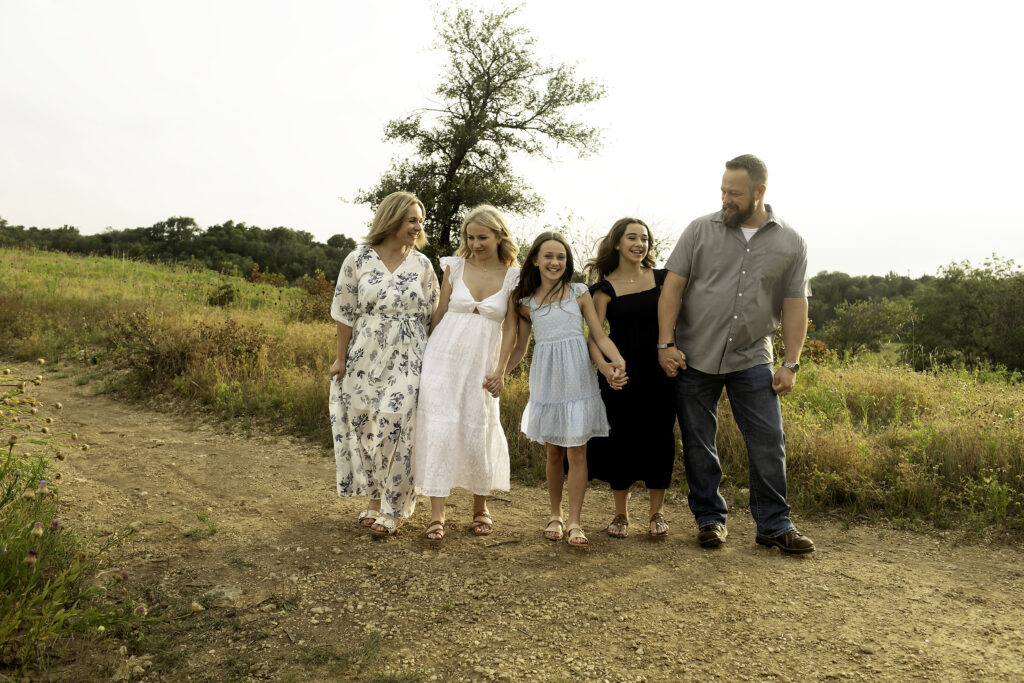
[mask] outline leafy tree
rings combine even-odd
[[[382,199],[395,190],[413,191],[426,205],[428,231],[432,239],[425,252],[434,258],[454,252],[459,222],[465,210],[485,201],[507,212],[523,214],[540,212],[542,201],[511,169],[511,155],[517,153],[549,158],[549,145],[572,147],[581,157],[597,150],[601,131],[569,118],[573,108],[595,102],[604,96],[604,87],[595,81],[577,78],[573,66],[542,62],[534,53],[534,40],[526,28],[513,23],[517,8],[490,12],[460,8],[440,12],[436,21],[440,47],[448,52],[448,65],[435,92],[441,103],[435,108],[423,108],[386,124],[384,139],[411,145],[414,151],[409,159],[396,159],[375,187],[360,191],[355,201],[377,207]]]
[[[1001,364],[1012,370],[1024,370],[1024,273],[1011,260],[993,256],[977,268],[967,262],[953,263],[939,270],[939,276],[918,291],[914,297],[915,306],[920,313],[920,321],[915,328],[914,346],[910,351],[917,367],[924,365],[927,357],[973,365],[986,361]]]
[[[914,308],[907,299],[893,301],[883,297],[882,299],[840,303],[835,310],[835,316],[824,331],[825,340],[839,356],[852,357],[865,350],[878,351],[882,343],[901,336],[914,324]]]

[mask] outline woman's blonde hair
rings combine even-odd
[[[506,267],[516,266],[519,247],[512,239],[509,230],[502,214],[493,206],[485,204],[473,208],[467,214],[462,223],[461,232],[461,242],[456,255],[462,258],[469,258],[472,254],[467,243],[467,228],[470,223],[475,223],[491,230],[498,238],[498,258]]]
[[[375,214],[370,231],[364,241],[364,245],[375,246],[381,244],[397,230],[403,222],[410,207],[418,205],[425,218],[425,205],[411,192],[397,191],[387,195],[381,202]],[[414,244],[415,248],[422,248],[427,242],[426,231],[421,231]]]

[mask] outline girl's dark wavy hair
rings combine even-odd
[[[528,251],[521,268],[519,281],[512,294],[512,302],[521,318],[526,319],[519,311],[519,303],[522,299],[533,296],[541,284],[541,277],[539,268],[534,262],[544,242],[553,240],[562,244],[566,251],[566,266],[557,286],[552,289],[540,304],[555,302],[559,301],[563,298],[565,290],[569,287],[574,273],[574,262],[571,248],[565,237],[557,232],[550,231],[539,234]]]
[[[592,283],[604,279],[619,266],[619,253],[615,248],[621,240],[629,224],[642,224],[648,233],[648,251],[641,263],[642,267],[653,268],[655,263],[652,253],[654,246],[654,238],[648,225],[640,219],[629,217],[624,217],[615,222],[607,235],[599,242],[596,256],[588,261],[583,268],[587,281]]]

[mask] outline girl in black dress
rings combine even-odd
[[[587,451],[589,477],[610,483],[615,501],[615,517],[605,530],[611,536],[624,539],[628,534],[628,492],[633,483],[643,480],[650,493],[649,534],[663,537],[669,530],[663,514],[665,492],[670,484],[675,457],[674,425],[676,417],[674,387],[659,365],[656,345],[658,341],[657,300],[667,271],[654,268],[655,263],[650,254],[652,236],[647,225],[639,219],[623,218],[616,222],[599,245],[596,257],[588,262],[585,269],[588,279],[594,281],[591,290],[598,317],[609,322],[610,336],[626,361],[628,380],[613,378],[612,367],[597,347],[590,345],[591,356],[599,371],[599,382],[611,429],[608,437],[591,438]]]

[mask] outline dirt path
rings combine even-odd
[[[275,680],[603,680],[614,681],[866,679],[1021,680],[1024,673],[1024,554],[1017,548],[961,544],[942,537],[806,520],[798,522],[820,547],[815,555],[796,559],[755,545],[753,524],[745,510],[734,510],[727,547],[715,552],[699,549],[685,500],[669,500],[670,537],[654,542],[635,523],[630,538],[616,541],[597,531],[610,519],[611,496],[595,487],[588,494],[583,521],[593,543],[584,552],[546,541],[538,531],[547,505],[544,489],[519,487],[491,503],[497,530],[487,538],[474,538],[467,529],[471,499],[461,494],[451,498],[449,536],[437,547],[420,538],[430,509],[423,498],[415,516],[397,538],[377,539],[353,523],[362,501],[337,499],[333,491],[333,460],[324,449],[284,437],[232,437],[214,426],[118,403],[51,374],[36,393],[43,401],[63,401],[63,427],[79,433],[92,450],[74,453],[60,466],[68,519],[83,536],[96,538],[133,524],[139,533],[119,551],[118,560],[151,602],[151,615],[171,618],[143,626],[142,637],[119,653],[121,642],[103,638],[54,662],[45,677],[52,680],[132,679],[174,681]],[[634,521],[645,519],[641,495],[633,500]]]

